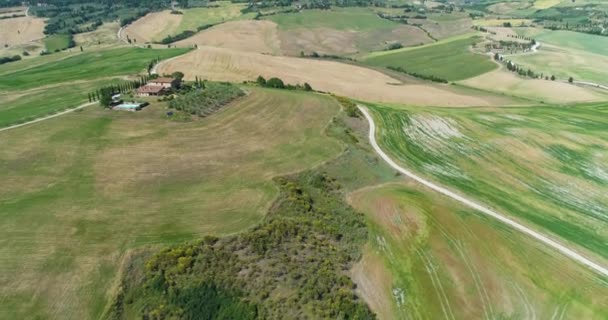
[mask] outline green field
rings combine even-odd
[[[90,81],[74,84],[65,84],[46,89],[35,89],[24,92],[15,92],[3,94],[0,93],[0,128],[15,124],[33,120],[40,117],[58,112],[67,109],[76,107],[81,104],[88,102],[87,97],[87,93],[108,85],[118,81],[116,79],[101,81]]]
[[[363,8],[334,8],[330,10],[307,10],[297,13],[285,13],[269,16],[265,18],[278,24],[279,28],[285,30],[301,28],[330,28],[340,30],[346,30],[367,31],[382,28],[389,28],[397,26],[397,23],[384,19],[380,18],[370,10]]]
[[[399,67],[409,72],[413,72],[428,76],[434,76],[451,81],[461,80],[479,75],[490,71],[499,67],[494,63],[488,57],[470,52],[470,47],[473,43],[478,42],[478,38],[465,38],[459,37],[454,40],[433,44],[418,48],[409,48],[406,50],[397,50],[397,52],[389,52],[370,55],[370,57],[364,60],[365,63],[373,66],[390,67]]]
[[[338,109],[334,101],[324,96],[294,92],[248,88],[250,94],[210,117],[187,123],[164,120],[165,105],[154,103],[139,113],[115,112],[93,107],[27,127],[1,132],[0,165],[0,232],[3,236],[0,264],[0,319],[59,318],[97,319],[106,307],[120,265],[128,250],[147,246],[175,244],[209,235],[231,234],[248,228],[258,223],[277,194],[277,186],[270,180],[275,176],[300,171],[337,156],[342,148],[337,140],[324,135],[325,128]]]
[[[530,28],[513,28],[517,33],[524,36],[532,37],[540,41],[542,45],[543,42],[565,48],[566,49],[570,48],[600,55],[608,56],[608,37],[594,35],[570,31],[554,31],[542,29]]]
[[[608,255],[605,245],[608,235],[608,168],[606,164],[608,137],[606,133],[608,108],[603,104],[566,108],[546,107],[503,109],[499,112],[491,109],[468,109],[464,110],[407,108],[400,110],[377,107],[371,108],[379,126],[379,143],[394,159],[417,172],[463,193],[504,213],[515,217],[539,229],[553,234],[588,251],[592,255],[606,259]]]
[[[165,59],[185,53],[190,49],[161,49],[122,48],[116,49],[92,52],[88,52],[61,60],[44,64],[36,67],[3,74],[0,80],[0,90],[20,90],[78,80],[85,80],[122,75],[145,72],[149,62],[156,58]]]
[[[45,43],[46,51],[51,53],[56,51],[60,51],[69,47],[70,39],[70,35],[56,34],[52,35],[45,38]]]
[[[576,80],[587,81],[602,84],[608,84],[608,55],[600,55],[567,48],[545,45],[539,49],[537,53],[533,54],[514,56],[508,58],[525,68],[529,68],[533,70],[537,73],[543,73],[546,75],[554,75],[559,79],[565,80],[572,76]]]
[[[403,319],[549,319],[555,314],[564,314],[565,318],[604,319],[607,315],[608,298],[602,293],[606,286],[596,275],[525,236],[516,233],[495,221],[412,182],[403,182],[384,185],[351,193],[352,204],[367,215],[371,226],[371,249],[363,259],[364,271],[368,277],[375,280],[373,294],[387,302],[375,308],[384,318]]]

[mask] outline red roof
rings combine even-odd
[[[158,77],[160,78],[150,80],[149,82],[154,83],[171,83],[175,80],[173,78],[165,77]]]
[[[137,89],[137,92],[140,93],[158,93],[164,90],[164,87],[160,86],[149,85],[145,85]]]

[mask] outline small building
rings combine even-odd
[[[148,85],[156,86],[160,86],[164,88],[168,89],[172,87],[178,87],[179,85],[179,80],[177,79],[172,78],[168,77],[159,77],[159,78],[148,80]]]
[[[137,95],[140,96],[144,97],[153,96],[157,96],[162,95],[166,87],[157,85],[145,84],[147,85],[142,86],[137,89]]]

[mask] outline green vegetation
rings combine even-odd
[[[93,52],[88,52],[61,60],[44,64],[36,67],[4,74],[0,80],[0,89],[7,90],[14,90],[27,89],[47,85],[78,80],[99,79],[98,78],[137,73],[145,70],[149,61],[157,58],[165,59],[185,53],[190,49],[163,49],[122,48]]]
[[[265,17],[265,19],[271,20],[278,24],[280,29],[311,28],[331,28],[341,30],[352,30],[363,31],[381,28],[391,28],[399,24],[383,19],[379,17],[371,11],[364,8],[334,8],[330,10],[321,10],[317,9],[311,10],[305,10],[298,13],[283,13]]]
[[[365,279],[372,279],[374,286],[368,290],[374,302],[379,296],[387,307],[377,310],[390,319],[420,318],[427,319],[477,319],[490,318],[505,319],[550,318],[558,309],[568,318],[604,319],[608,314],[605,306],[608,300],[603,293],[606,282],[592,272],[549,249],[539,245],[532,239],[501,225],[496,221],[441,195],[431,192],[422,186],[404,181],[360,190],[351,195],[352,205],[367,215],[370,229],[371,248],[362,261]]]
[[[13,62],[21,60],[21,56],[17,55],[10,57],[1,57],[0,60],[0,65],[3,64],[11,62]]]
[[[465,38],[407,50],[398,50],[395,52],[389,52],[379,55],[374,55],[364,60],[365,63],[373,66],[377,66],[399,68],[408,72],[449,81],[453,81],[460,80],[476,76],[490,71],[497,68],[490,58],[470,52],[470,47],[480,40],[476,37],[471,38]]]
[[[360,258],[361,248],[368,238],[362,215],[356,212],[342,200],[339,184],[327,175],[312,170],[296,177],[275,179],[280,187],[280,195],[262,224],[239,235],[222,238],[209,237],[194,243],[165,249],[133,269],[143,275],[127,274],[111,318],[120,319],[122,314],[136,314],[139,309],[143,318],[169,319],[177,317],[189,319],[200,318],[203,310],[202,319],[251,319],[308,317],[313,318],[370,319],[375,318],[365,304],[359,300],[353,289],[354,285],[345,272]]]
[[[69,48],[74,47],[75,43],[71,35],[61,34],[54,34],[45,38],[45,43],[46,51],[50,53],[60,51]]]
[[[411,108],[401,111],[373,106],[372,110],[380,126],[379,142],[390,155],[407,167],[491,206],[506,214],[515,216],[604,258],[608,258],[608,252],[603,248],[608,235],[605,227],[608,222],[605,209],[608,204],[608,183],[607,168],[602,160],[606,155],[608,137],[603,129],[608,125],[605,105],[566,108],[543,107],[511,109],[498,114],[492,110],[478,109],[457,110],[437,109],[433,111]],[[548,120],[552,125],[546,127]]]
[[[238,4],[227,1],[218,1],[212,3],[209,7],[191,8],[183,10],[183,17],[175,33],[178,34],[188,30],[193,31],[200,30],[200,26],[210,26],[240,17],[242,14],[241,10],[245,8],[245,4]]]
[[[519,34],[523,36],[532,37],[540,42],[555,45],[560,47],[574,49],[590,53],[607,56],[608,54],[608,37],[587,34],[570,31],[556,31],[528,28],[515,28],[514,30]]]
[[[9,319],[40,318],[99,318],[104,309],[122,259],[128,250],[150,245],[162,246],[198,239],[205,235],[233,234],[259,224],[278,192],[273,177],[307,169],[337,156],[342,148],[336,140],[325,135],[324,129],[339,108],[331,98],[297,91],[273,90],[252,87],[248,96],[203,121],[178,123],[165,121],[165,104],[154,102],[140,113],[114,112],[98,108],[89,108],[27,127],[1,132],[0,165],[0,229],[3,239],[0,280],[8,290],[0,291],[0,317]]]
[[[194,90],[185,94],[179,96],[175,99],[169,102],[169,107],[173,109],[201,117],[205,117],[215,112],[235,99],[245,94],[241,89],[234,85],[229,83],[220,83],[206,82],[204,88]]]

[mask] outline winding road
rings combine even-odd
[[[421,177],[395,163],[378,145],[375,137],[376,127],[373,119],[366,107],[358,106],[359,110],[362,112],[369,123],[369,141],[376,153],[393,168],[402,174],[416,181],[433,190],[457,201],[486,215],[490,216],[511,227],[558,251],[564,255],[581,264],[591,269],[595,272],[605,277],[608,277],[608,268],[605,267],[587,258],[573,250],[543,234],[527,227],[511,219],[480,204]]]

